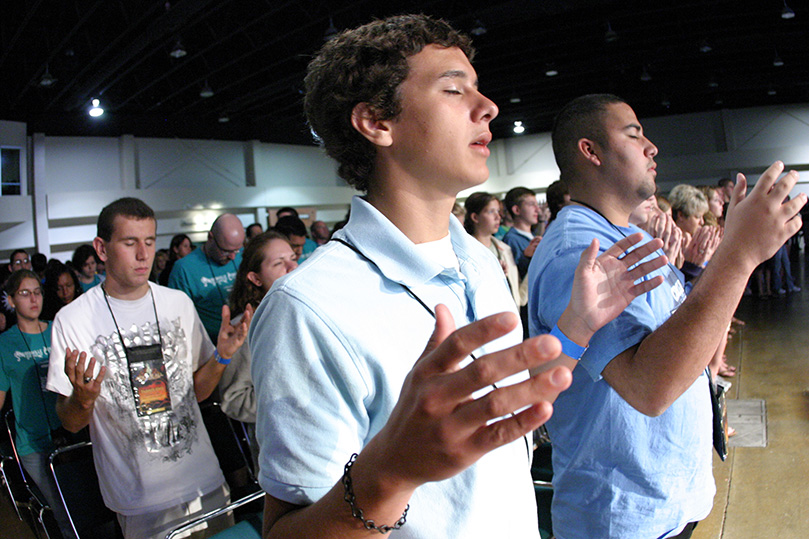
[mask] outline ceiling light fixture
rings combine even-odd
[[[522,121],[514,121],[513,132],[516,134],[520,134],[524,133],[525,129],[523,125]]]
[[[795,17],[795,13],[787,4],[785,0],[784,1],[784,5],[783,9],[781,13],[781,18],[786,20],[791,19]]]
[[[776,49],[773,61],[773,66],[776,67],[780,67],[784,66],[784,62],[780,57],[777,52],[777,49]]]
[[[715,77],[716,76],[712,76],[708,83],[708,87],[711,88],[717,88],[719,87],[719,83]]]
[[[178,38],[173,48],[169,54],[173,58],[178,59],[183,57],[187,55],[187,51],[185,49],[180,39]]]
[[[208,98],[213,97],[214,93],[207,81],[206,81],[199,94],[201,98]]]
[[[640,77],[640,80],[644,82],[648,82],[652,80],[652,78],[646,66],[644,65],[642,73]]]
[[[554,64],[548,64],[546,67],[545,75],[548,77],[553,77],[558,75],[559,73]]]
[[[607,21],[607,29],[604,38],[606,43],[612,43],[618,40],[618,33],[613,30],[609,21]]]
[[[92,105],[89,109],[88,112],[91,117],[99,117],[104,114],[104,109],[100,105],[100,100],[95,98],[91,100]]]
[[[474,25],[470,31],[471,34],[478,37],[483,35],[487,33],[487,29],[483,23],[478,19],[476,19]]]
[[[767,95],[771,96],[775,96],[777,93],[776,89],[771,87],[767,92]]]
[[[228,115],[224,113],[223,113],[219,116],[218,121],[220,123],[226,123],[230,121],[230,119]]]
[[[49,69],[46,64],[46,69],[39,82],[39,86],[47,88],[53,85],[57,80],[49,73]]]
[[[521,98],[520,97],[515,95],[516,96],[512,96],[509,101],[513,104],[517,104],[521,102]]]

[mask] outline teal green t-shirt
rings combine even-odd
[[[56,394],[44,389],[49,361],[51,346],[51,321],[42,333],[23,333],[17,325],[0,334],[0,391],[11,391],[12,401],[15,417],[17,451],[22,455],[50,450],[52,446],[51,439],[51,430],[61,426],[55,407],[57,398]]]
[[[222,306],[226,304],[235,279],[242,257],[241,251],[235,259],[221,266],[209,260],[205,255],[202,248],[198,248],[175,263],[168,281],[168,287],[185,292],[192,300],[199,316],[212,341],[216,343],[222,319],[221,314]]]

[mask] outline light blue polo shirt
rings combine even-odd
[[[428,257],[375,208],[357,196],[352,202],[350,222],[336,235],[360,249],[376,266],[343,245],[333,241],[316,250],[306,263],[277,282],[257,309],[249,337],[257,402],[257,437],[261,446],[259,483],[271,496],[304,506],[318,500],[339,481],[350,455],[361,450],[386,423],[399,396],[404,379],[422,353],[435,325],[432,316],[400,286],[405,284],[432,309],[440,302],[448,306],[458,327],[491,314],[516,310],[499,263],[487,248],[466,233],[457,221],[449,218],[451,247],[458,260],[448,268]],[[421,485],[412,497],[406,525],[393,534],[399,538],[538,538],[536,506],[529,470],[529,454],[523,437],[490,453],[466,471],[450,479]],[[520,343],[520,328],[489,344],[480,354]],[[519,373],[512,381],[525,379],[527,373]]]
[[[662,274],[667,280],[661,286],[635,299],[621,315],[596,333],[573,375],[573,384],[555,401],[553,418],[547,424],[553,442],[554,492],[552,511],[554,533],[558,539],[588,538],[669,537],[678,534],[687,523],[705,518],[711,510],[715,488],[712,472],[712,414],[708,378],[704,373],[659,417],[648,417],[630,406],[601,376],[601,372],[614,357],[640,342],[668,319],[685,297],[676,269],[668,264],[651,275]],[[563,209],[542,240],[529,269],[529,322],[531,335],[550,332],[569,302],[574,272],[582,252],[596,236],[602,253],[616,241],[641,230],[636,227],[615,227],[591,209],[568,205]]]

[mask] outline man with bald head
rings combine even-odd
[[[215,344],[222,318],[221,313],[223,305],[227,304],[227,299],[234,282],[241,259],[241,251],[245,238],[245,230],[239,218],[232,214],[227,213],[217,217],[208,233],[207,241],[201,249],[195,250],[175,263],[169,278],[168,287],[184,291],[191,298],[208,333]]]

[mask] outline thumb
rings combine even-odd
[[[737,173],[737,180],[731,195],[731,199],[729,205],[728,214],[740,202],[746,197],[747,189],[747,182],[746,177],[741,173]]]
[[[230,316],[230,311],[229,307],[226,304],[222,306],[222,312],[221,310],[222,318],[222,323],[221,327],[227,328],[228,324],[229,326],[231,321]]]
[[[442,304],[438,304],[435,309],[435,327],[433,332],[428,341],[424,351],[421,357],[424,357],[433,351],[456,329],[453,318],[448,308]]]

